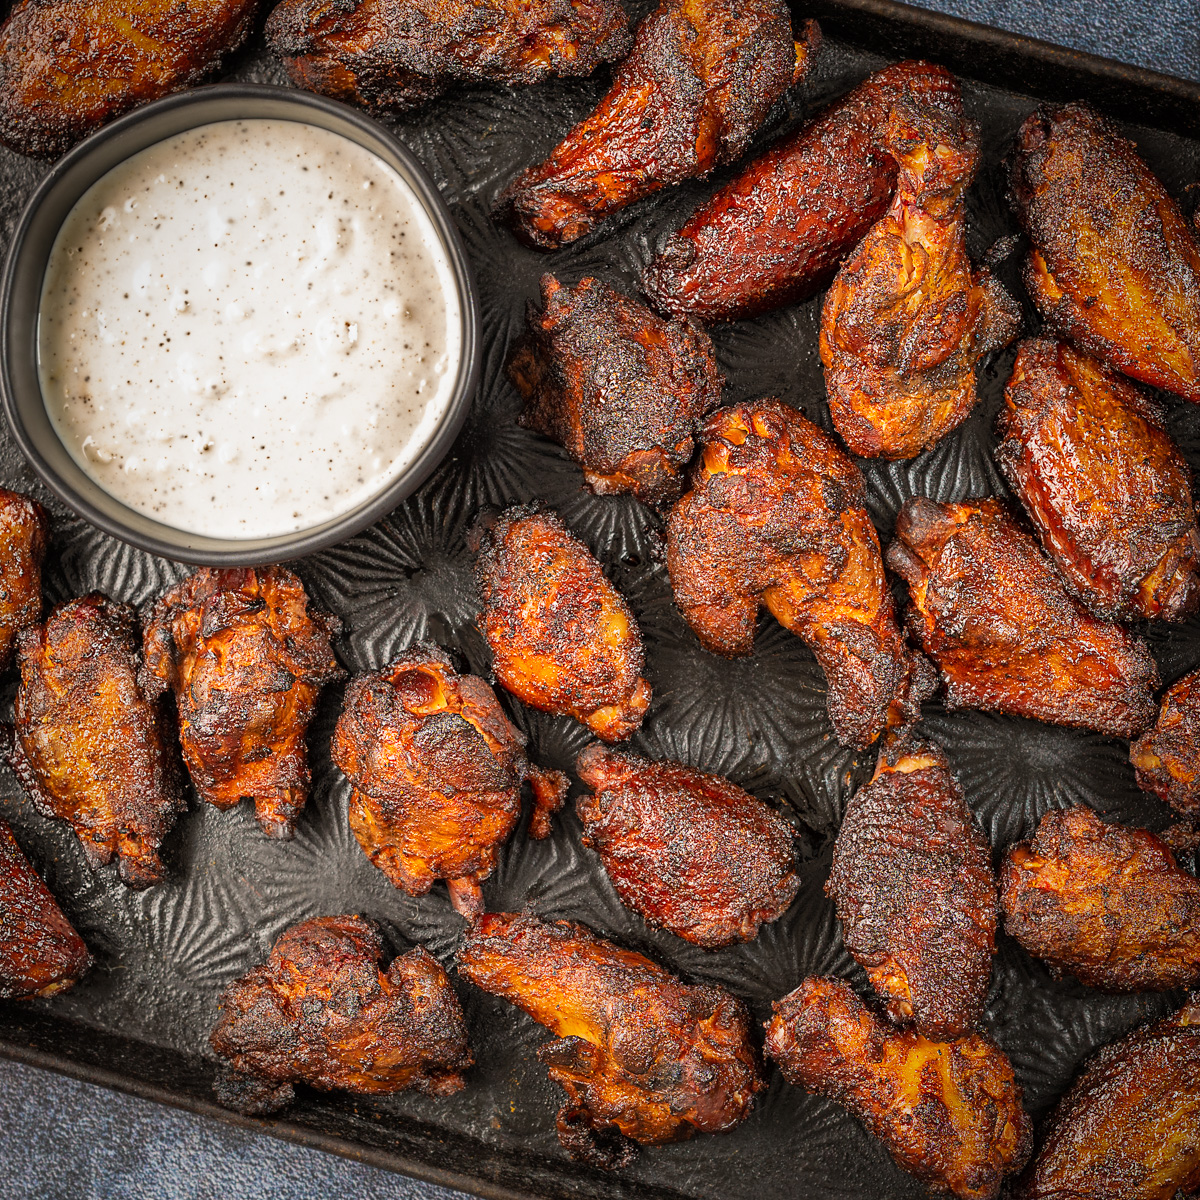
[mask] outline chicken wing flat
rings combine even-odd
[[[838,265],[887,209],[897,181],[897,166],[885,143],[892,106],[902,100],[939,105],[958,104],[958,83],[943,67],[907,60],[878,71],[807,124],[779,141],[701,205],[645,268],[642,286],[656,309],[678,315],[691,315],[705,321],[723,321],[752,315],[806,299],[830,282]]]
[[[1179,1012],[1100,1049],[1056,1107],[1046,1130],[1041,1150],[1013,1192],[1018,1200],[1173,1200],[1179,1191],[1191,1195],[1200,1182],[1200,1140],[1195,1133],[1200,1122],[1200,1005],[1195,995]]]
[[[490,686],[478,676],[457,674],[449,657],[433,645],[417,645],[382,670],[354,677],[348,688],[332,744],[332,758],[354,786],[349,805],[349,824],[371,862],[397,887],[413,895],[424,895],[436,879],[446,879],[454,907],[469,918],[483,909],[479,883],[493,871],[499,849],[520,820],[522,780],[529,779],[536,805],[529,832],[537,839],[550,833],[550,815],[562,806],[569,784],[563,773],[532,768],[524,756],[524,738],[507,719]]]
[[[703,454],[693,474],[693,487],[672,509],[667,523],[668,567],[677,605],[707,650],[732,657],[751,653],[760,603],[810,647],[828,679],[828,711],[838,736],[845,743],[869,746],[886,726],[904,726],[918,717],[920,701],[933,690],[929,665],[909,650],[896,623],[894,602],[884,574],[877,533],[865,508],[865,484],[857,467],[820,429],[777,399],[769,398],[720,409],[702,427]]]
[[[594,743],[576,761],[576,774],[593,791],[579,799],[576,809],[584,829],[583,844],[596,850],[623,903],[652,923],[692,943],[711,949],[754,939],[762,923],[774,921],[786,911],[799,888],[792,829],[776,811],[725,778],[691,769],[675,762],[655,762]]]
[[[358,915],[313,918],[289,928],[274,944],[267,962],[231,983],[221,995],[219,1018],[208,1040],[227,1067],[215,1084],[219,1102],[251,1116],[273,1112],[293,1101],[296,1082],[322,1090],[341,1089],[360,1094],[387,1094],[410,1089],[441,1097],[464,1087],[462,1072],[472,1065],[463,1011],[444,969],[420,946],[393,959],[386,971],[379,969],[384,947],[374,924]]]
[[[1190,467],[1166,431],[1163,412],[1149,396],[1089,357],[1060,342],[1036,338],[1021,344],[1006,391],[996,458],[1072,594],[1098,615],[1118,620],[1151,618],[1181,621],[1200,604],[1200,539],[1194,511]]]
[[[573,536],[554,512],[536,504],[511,508],[496,518],[479,523],[472,538],[477,551],[476,576],[483,604],[478,624],[492,651],[495,675],[501,684],[525,703],[543,711],[575,717],[606,741],[618,741],[638,729],[650,701],[651,687],[640,674],[645,661],[640,631],[632,612],[585,545]]]
[[[268,42],[282,60],[293,82],[301,87],[377,110],[407,110],[421,105],[457,85],[487,83],[524,87],[552,76],[588,76],[598,65],[624,57],[632,41],[625,12],[615,0],[292,0],[282,0],[265,23]]]
[[[565,921],[545,922],[529,914],[484,914],[469,931],[458,952],[459,971],[476,986],[510,1001],[557,1037],[539,1050],[539,1058],[569,1097],[556,1122],[560,1140],[573,1157],[604,1169],[626,1165],[637,1151],[632,1143],[656,1145],[689,1138],[694,1132],[719,1133],[733,1128],[747,1117],[762,1083],[749,1035],[749,1016],[743,1003],[716,986],[688,986],[642,955],[616,947],[577,924]]]
[[[941,671],[949,708],[974,708],[1013,714],[1058,724],[1094,729],[1111,736],[1134,737],[1153,721],[1157,669],[1146,645],[1119,626],[1093,616],[1069,595],[1047,558],[1004,503],[996,498],[944,505],[923,497],[913,497],[904,504],[896,523],[896,540],[888,549],[887,564],[908,582],[910,596],[909,629]]]
[[[21,154],[52,158],[109,121],[139,105],[199,83],[245,40],[252,27],[260,0],[135,0],[117,5],[104,0],[19,0],[0,30],[0,142]]]
[[[1034,839],[1009,848],[1001,870],[1001,897],[1006,931],[1031,954],[1045,961],[1058,977],[1067,972],[1089,986],[1112,991],[1168,990],[1200,983],[1200,880],[1178,866],[1170,844],[1149,831],[1105,823],[1088,807],[1049,811],[1042,819]],[[1200,842],[1200,835],[1182,839],[1182,844]]]
[[[93,869],[117,859],[119,877],[130,887],[143,888],[162,881],[165,870],[159,856],[161,842],[186,806],[174,754],[172,729],[160,703],[139,681],[137,618],[133,609],[95,593],[56,607],[45,624],[23,631],[17,639],[21,680],[15,700],[15,723],[9,746],[10,762],[20,782],[42,814],[70,822]]]
[[[311,610],[301,581],[283,566],[254,569],[201,570],[167,592],[154,606],[145,633],[146,678],[159,695],[170,688],[176,697],[184,758],[200,798],[224,811],[246,797],[254,800],[258,822],[267,836],[290,839],[310,786],[305,737],[322,686],[345,677],[330,646],[341,626],[334,617]]]
[[[1012,198],[1033,247],[1025,266],[1025,285],[1051,331],[1066,338],[1131,377],[1200,402],[1200,245],[1176,203],[1113,124],[1084,103],[1045,107],[1027,118],[1018,135],[1011,179]]]
[[[550,250],[578,239],[611,214],[662,189],[702,175],[739,157],[775,102],[805,73],[820,36],[816,24],[808,22],[801,43],[794,42],[788,5],[781,0],[664,0],[638,26],[631,53],[616,73],[612,87],[592,114],[573,128],[545,161],[525,171],[500,195],[499,206],[508,213],[521,239]]]
[[[1140,787],[1156,794],[1180,813],[1194,821],[1200,813],[1200,669],[1183,677],[1168,689],[1162,699],[1155,725],[1131,746],[1131,757]]]
[[[561,443],[582,467],[587,486],[598,494],[629,492],[646,504],[670,503],[682,491],[683,471],[694,454],[696,429],[703,416],[720,403],[722,381],[711,339],[691,321],[663,320],[644,306],[591,277],[568,289],[549,274],[542,277],[542,307],[529,305],[529,333],[518,343],[509,365],[509,374],[526,403],[522,423]]]
[[[867,973],[894,1022],[914,1025],[918,1032],[937,1041],[951,1040],[975,1029],[982,1019],[991,974],[997,919],[996,885],[989,844],[971,813],[943,752],[929,744],[912,741],[884,745],[873,780],[850,799],[835,846],[826,893],[834,900],[846,947]]]
[[[23,495],[0,488],[0,672],[7,671],[13,660],[18,633],[39,623],[42,611],[41,571],[49,534],[49,520],[41,505]]]
[[[888,213],[875,224],[841,268],[824,302],[819,342],[833,424],[852,453],[865,457],[909,458],[932,446],[965,419],[977,401],[975,367],[983,356],[1009,343],[1020,329],[1021,308],[986,269],[973,270],[966,251],[964,193],[973,180],[979,164],[978,128],[964,118],[958,95],[933,96],[934,104],[896,103],[887,122],[887,147],[899,166],[898,187]]]
[[[932,1041],[914,1032],[893,1030],[869,1010],[845,981],[811,977],[774,1006],[775,1014],[768,1027],[765,1052],[779,1064],[787,1081],[845,1105],[887,1149],[897,1164],[937,1195],[952,1195],[965,1200],[995,1200],[1005,1177],[1020,1170],[1030,1154],[1031,1127],[1008,1057],[987,1038],[976,1034],[949,1042]]]
[[[60,909],[52,894],[24,856],[7,824],[0,820],[0,1000],[50,996],[69,989],[87,972],[93,961],[87,947]]]

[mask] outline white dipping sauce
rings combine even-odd
[[[359,145],[326,130],[290,121],[250,120],[209,124],[154,145],[116,166],[85,193],[65,220],[51,254],[42,293],[38,335],[41,385],[50,420],[73,458],[100,487],[134,509],[182,531],[222,538],[260,538],[309,528],[354,509],[400,474],[429,440],[449,402],[461,353],[461,321],[455,281],[441,241],[414,192],[389,166]]]

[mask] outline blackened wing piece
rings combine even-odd
[[[1022,1092],[1006,1054],[978,1033],[949,1042],[932,1041],[913,1031],[895,1031],[868,1009],[844,980],[811,977],[773,1007],[775,1014],[768,1027],[765,1053],[777,1062],[788,1082],[846,1106],[885,1146],[898,1165],[923,1183],[936,1196],[952,1195],[963,1200],[996,1200],[1006,1176],[1021,1170],[1031,1149],[1031,1123],[1022,1106]],[[1060,1199],[1083,1200],[1066,1192]]]
[[[1200,815],[1200,668],[1181,678],[1163,696],[1155,725],[1131,746],[1131,756],[1139,786],[1156,794],[1184,816],[1194,820]]]
[[[1157,669],[1146,645],[1119,626],[1094,616],[1069,594],[1051,564],[1003,501],[987,499],[947,505],[915,496],[904,504],[896,523],[896,540],[888,549],[887,564],[907,582],[910,594],[909,629],[941,671],[949,706],[1007,713],[1129,738],[1138,735],[1153,722]]]
[[[71,988],[92,965],[92,958],[86,946],[62,912],[50,891],[23,854],[7,824],[0,820],[0,999],[20,999],[28,997],[47,997]]]
[[[538,839],[550,833],[550,815],[561,806],[569,785],[564,774],[532,768],[524,755],[524,739],[508,720],[488,683],[477,675],[459,675],[446,653],[431,645],[417,645],[382,670],[356,676],[349,685],[331,746],[333,760],[353,784],[349,807],[349,824],[368,858],[398,887],[412,895],[424,895],[436,879],[446,879],[454,907],[469,917],[482,910],[480,883],[494,868],[500,847],[516,827],[521,811],[521,782],[529,780],[536,805],[529,832]]]
[[[580,238],[606,217],[636,201],[739,158],[776,100],[805,73],[820,35],[814,22],[808,22],[801,42],[794,43],[789,8],[782,0],[665,0],[639,24],[631,53],[617,72],[612,87],[591,115],[572,129],[544,162],[525,171],[503,192],[498,205],[509,214],[520,238],[549,250]]]
[[[894,602],[884,572],[878,536],[865,507],[865,485],[860,470],[826,434],[780,400],[769,398],[720,409],[702,426],[702,454],[693,474],[693,486],[672,509],[667,523],[669,572],[677,605],[706,650],[732,657],[751,653],[760,605],[809,645],[827,677],[829,714],[838,738],[846,744],[870,745],[886,727],[907,727],[919,714],[920,701],[931,693],[934,680],[928,663],[909,649],[897,625]]]
[[[1047,106],[1027,118],[1018,135],[1011,179],[1012,198],[1032,245],[1025,269],[1025,283],[1048,328],[1131,377],[1200,403],[1200,251],[1195,234],[1174,200],[1111,121],[1086,105]]]
[[[578,756],[576,773],[592,792],[580,798],[576,808],[584,829],[583,844],[597,851],[623,903],[651,922],[686,940],[710,949],[753,939],[763,923],[775,920],[787,910],[799,887],[792,828],[775,810],[723,777],[695,770],[675,762],[655,762],[595,743]]]
[[[265,23],[267,38],[297,86],[377,110],[411,110],[456,86],[487,83],[516,87],[534,84],[552,76],[587,76],[600,64],[622,58],[632,43],[628,20],[618,0],[282,0]]]
[[[322,1090],[339,1089],[372,1096],[412,1089],[435,1096],[449,1095],[464,1087],[463,1073],[472,1063],[463,1011],[444,969],[421,946],[393,959],[386,971],[379,966],[384,950],[375,924],[357,915],[312,918],[290,928],[276,940],[267,962],[231,983],[221,995],[219,1018],[208,1040],[226,1066],[215,1085],[218,1101],[247,1115],[265,1115],[291,1103],[297,1082]]]
[[[702,204],[646,267],[642,287],[657,309],[677,315],[691,315],[707,322],[746,317],[809,298],[830,281],[839,264],[887,209],[897,182],[897,165],[887,147],[888,124],[893,106],[902,100],[948,106],[958,102],[958,82],[943,67],[907,60],[878,71],[807,124],[780,140]]]
[[[982,1018],[992,968],[997,920],[996,886],[989,843],[971,814],[943,751],[924,742],[889,742],[881,752],[874,779],[850,798],[836,843],[826,891],[835,903],[846,947],[865,970],[893,1020],[937,1041],[951,1040],[977,1028]]]
[[[1150,619],[1183,620],[1200,604],[1200,540],[1194,508],[1190,468],[1165,428],[1165,413],[1148,395],[1094,359],[1061,342],[1033,338],[1021,343],[1005,393],[996,458],[1072,594],[1098,615],[1118,620]]]
[[[168,591],[153,607],[145,632],[145,677],[158,694],[173,690],[177,706],[183,755],[200,798],[223,811],[248,798],[254,801],[258,823],[269,837],[290,838],[311,786],[305,738],[322,686],[345,677],[333,654],[331,641],[341,627],[336,618],[311,609],[302,582],[284,566],[260,568],[203,569]]]
[[[529,305],[529,331],[515,349],[507,369],[526,404],[522,423],[561,443],[583,469],[586,485],[598,494],[630,492],[646,504],[664,504],[678,498],[683,486],[683,473],[694,452],[696,431],[701,418],[720,403],[722,382],[712,341],[691,321],[667,320],[594,278],[587,278],[571,289],[550,275],[542,277],[542,306]]]
[[[574,1158],[605,1168],[627,1165],[637,1151],[633,1143],[657,1145],[688,1138],[696,1132],[721,1133],[736,1127],[750,1114],[755,1093],[764,1087],[749,1034],[749,1015],[743,1003],[716,986],[688,986],[645,957],[602,940],[583,926],[565,921],[546,922],[527,914],[486,914],[477,921],[459,948],[459,971],[473,984],[511,1002],[552,1032],[557,1039],[539,1049],[539,1057],[568,1095],[557,1122],[560,1140]]]
[[[0,488],[0,671],[6,671],[13,662],[18,634],[38,623],[42,612],[42,565],[49,536],[49,520],[41,505],[25,496]]]
[[[139,662],[137,616],[132,608],[95,593],[56,607],[45,624],[24,631],[17,640],[21,680],[16,699],[10,764],[40,812],[70,822],[93,869],[117,859],[119,877],[129,886],[140,889],[162,881],[166,870],[159,856],[161,842],[186,807],[174,747],[173,728],[154,692],[143,687]]]

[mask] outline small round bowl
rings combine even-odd
[[[391,511],[423,482],[449,450],[465,418],[477,386],[480,354],[478,295],[462,243],[433,181],[408,149],[381,125],[344,104],[304,92],[252,84],[216,84],[164,98],[111,123],[68,152],[42,181],[25,208],[11,244],[0,289],[0,397],[14,437],[36,473],[64,503],[100,529],[146,551],[194,565],[249,566],[302,557],[346,539]],[[264,118],[295,121],[338,133],[368,150],[396,171],[415,192],[440,237],[456,283],[461,317],[461,355],[448,407],[428,442],[402,474],[353,510],[310,528],[274,537],[238,539],[210,537],[182,531],[133,510],[98,486],[72,459],[51,424],[40,388],[37,355],[38,314],[45,271],[59,228],[79,198],[112,167],[153,144],[196,127],[220,121]]]

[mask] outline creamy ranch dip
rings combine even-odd
[[[118,165],[83,194],[64,223],[51,253],[42,293],[38,332],[41,385],[50,420],[73,458],[99,486],[132,508],[180,530],[220,538],[259,538],[310,528],[356,507],[402,472],[430,438],[450,399],[461,350],[461,320],[454,277],[438,235],[411,188],[383,161],[351,141],[320,128],[291,121],[245,120],[210,124],[160,142]]]

